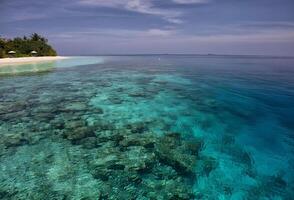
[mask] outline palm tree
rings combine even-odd
[[[31,36],[31,40],[34,41],[39,41],[47,43],[49,41],[47,39],[41,36],[36,33],[33,33]]]

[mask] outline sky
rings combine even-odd
[[[62,55],[87,55],[110,54],[144,54],[151,53],[208,54],[263,55],[294,56],[294,0],[0,0],[0,36],[9,38],[26,35],[36,32],[48,38],[51,45]]]

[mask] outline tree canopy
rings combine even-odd
[[[22,37],[18,37],[11,39],[0,38],[0,58],[8,57],[8,52],[10,51],[14,51],[16,52],[14,56],[17,57],[22,57],[31,56],[31,51],[35,51],[37,52],[36,56],[56,56],[57,54],[55,50],[48,44],[48,40],[40,35],[36,33],[34,33],[28,37],[26,36]]]

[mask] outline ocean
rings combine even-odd
[[[110,56],[74,57],[59,61],[0,67],[0,199],[154,199],[255,200],[289,200],[294,198],[294,58],[257,56],[146,55]]]

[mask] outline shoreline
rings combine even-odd
[[[0,68],[1,66],[14,65],[19,65],[29,63],[34,63],[50,61],[53,61],[67,59],[70,57],[60,56],[45,56],[43,57],[28,57],[10,58],[1,58],[0,61]]]

